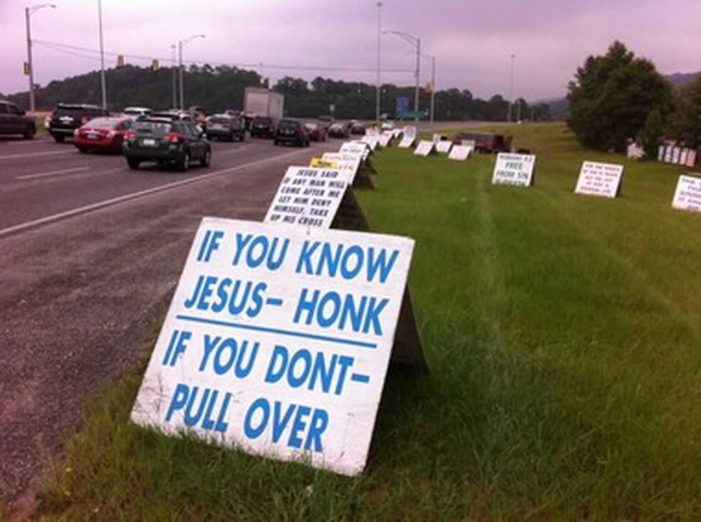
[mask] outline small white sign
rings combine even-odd
[[[675,208],[690,211],[701,212],[701,178],[685,175],[680,175],[674,195],[672,205]]]
[[[368,127],[365,132],[365,136],[370,137],[375,137],[379,135],[379,130],[375,127]]]
[[[383,133],[378,139],[378,143],[382,148],[387,147],[390,145],[390,141],[392,137],[391,133]]]
[[[696,150],[690,149],[689,150],[687,157],[687,161],[685,165],[689,167],[694,167],[696,162],[697,154]]]
[[[347,153],[358,153],[363,154],[367,152],[368,148],[364,143],[352,141],[347,141],[342,144],[338,152]]]
[[[675,164],[679,164],[680,157],[681,153],[681,148],[676,146],[672,148],[672,150],[671,163]]]
[[[527,187],[532,185],[536,159],[535,155],[525,154],[499,153],[496,160],[492,180],[492,184],[503,184],[523,186]]]
[[[398,148],[410,148],[412,147],[414,142],[414,138],[405,136],[406,137],[403,137],[398,146]]]
[[[353,476],[363,472],[388,366],[414,245],[411,239],[387,235],[277,225],[204,217],[197,232],[130,416],[136,424],[158,428],[170,436],[185,432],[205,440],[279,460],[305,460],[314,466]]]
[[[391,131],[392,135],[393,138],[397,138],[401,136],[402,134],[402,130],[397,128],[396,128]]]
[[[440,134],[434,133],[432,136],[432,140],[435,144],[436,143],[440,142],[442,138]]]
[[[452,142],[448,140],[442,140],[438,142],[437,142],[435,146],[438,153],[448,154],[450,151],[452,146]]]
[[[348,184],[352,185],[353,182],[364,156],[360,153],[333,153],[327,152],[322,155],[322,160],[334,162],[337,166],[337,169],[342,172],[346,172],[348,176]]]
[[[476,141],[474,140],[461,140],[461,145],[466,146],[472,149],[472,151],[474,151],[476,147]]]
[[[582,165],[577,184],[575,189],[575,193],[614,198],[618,196],[624,168],[623,165],[584,161]]]
[[[665,154],[665,147],[664,145],[660,145],[658,148],[658,154],[657,161],[659,162],[663,162]]]
[[[416,139],[417,134],[417,130],[415,126],[405,126],[402,130],[403,136],[406,137],[410,137]]]
[[[469,147],[462,145],[456,145],[451,148],[448,158],[452,160],[464,161],[468,158],[471,153],[472,149]]]
[[[378,141],[379,141],[377,136],[366,136],[359,140],[363,143],[367,144],[370,148],[370,149],[374,151],[378,145]]]
[[[672,158],[673,152],[674,147],[668,145],[665,149],[664,158],[664,162],[666,163],[670,163],[672,162]]]
[[[339,205],[351,178],[351,173],[347,170],[343,171],[332,169],[290,166],[280,184],[277,192],[267,212],[264,221],[270,223],[276,223],[314,227],[329,228],[336,214]]]
[[[427,156],[433,152],[434,148],[434,142],[426,140],[421,140],[418,145],[414,151],[414,155]]]

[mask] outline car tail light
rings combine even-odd
[[[90,118],[85,116],[81,118],[81,124],[83,124],[83,125],[90,121]]]
[[[132,140],[136,139],[136,133],[133,131],[126,131],[124,135],[124,139],[127,140]]]
[[[166,141],[169,143],[176,143],[174,144],[180,143],[181,139],[181,138],[178,134],[172,133],[170,133],[166,135]]]
[[[115,135],[115,131],[113,130],[111,130],[107,132],[106,136],[109,138],[113,138]]]
[[[75,135],[73,136],[78,136],[80,132],[80,129],[75,129],[73,134]]]

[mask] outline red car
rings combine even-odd
[[[327,128],[324,126],[314,122],[308,122],[303,125],[308,134],[309,140],[314,141],[326,141],[327,137]]]
[[[133,122],[130,118],[120,117],[100,117],[90,121],[74,131],[73,143],[79,151],[85,153],[91,151],[121,152],[121,148],[124,137],[124,133],[130,129]]]

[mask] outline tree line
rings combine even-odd
[[[615,41],[604,55],[588,57],[568,86],[568,97],[570,108],[569,126],[583,145],[598,150],[624,152],[628,143],[633,140],[643,145],[647,159],[656,158],[659,145],[666,139],[674,140],[688,147],[697,148],[701,145],[701,75],[683,87],[676,88],[656,70],[655,66],[650,60],[638,57],[621,42]]]
[[[275,83],[271,88],[285,95],[285,111],[288,116],[314,118],[323,114],[331,114],[340,119],[354,118],[370,120],[375,118],[375,86],[361,82],[350,82],[318,77],[310,82],[300,78],[286,76]],[[245,88],[249,86],[269,87],[268,81],[256,72],[223,65],[214,67],[206,65],[190,65],[185,72],[185,103],[189,106],[196,105],[205,107],[211,112],[242,108]],[[109,110],[117,111],[126,106],[144,106],[156,109],[165,109],[173,107],[173,68],[161,68],[155,71],[146,67],[128,65],[119,68],[107,69],[106,76]],[[475,97],[468,89],[452,88],[435,92],[435,120],[471,120],[504,121],[508,117],[509,101],[497,94],[486,100]],[[100,73],[96,71],[52,82],[34,91],[38,108],[48,110],[60,102],[87,103],[99,104],[101,99]],[[398,97],[409,98],[409,107],[413,109],[414,87],[386,83],[381,86],[381,112],[394,117]],[[530,104],[522,98],[515,101],[512,110],[513,118],[550,120],[549,105],[542,103]],[[430,103],[430,91],[420,88],[420,109],[428,111]],[[27,92],[6,96],[23,108],[28,106]]]

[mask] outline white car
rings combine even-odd
[[[393,121],[386,121],[382,123],[381,127],[381,131],[392,131],[395,129],[395,125]]]
[[[152,110],[148,108],[142,107],[126,107],[122,112],[123,116],[131,118],[132,120],[136,120],[140,118],[149,116],[152,112]]]

